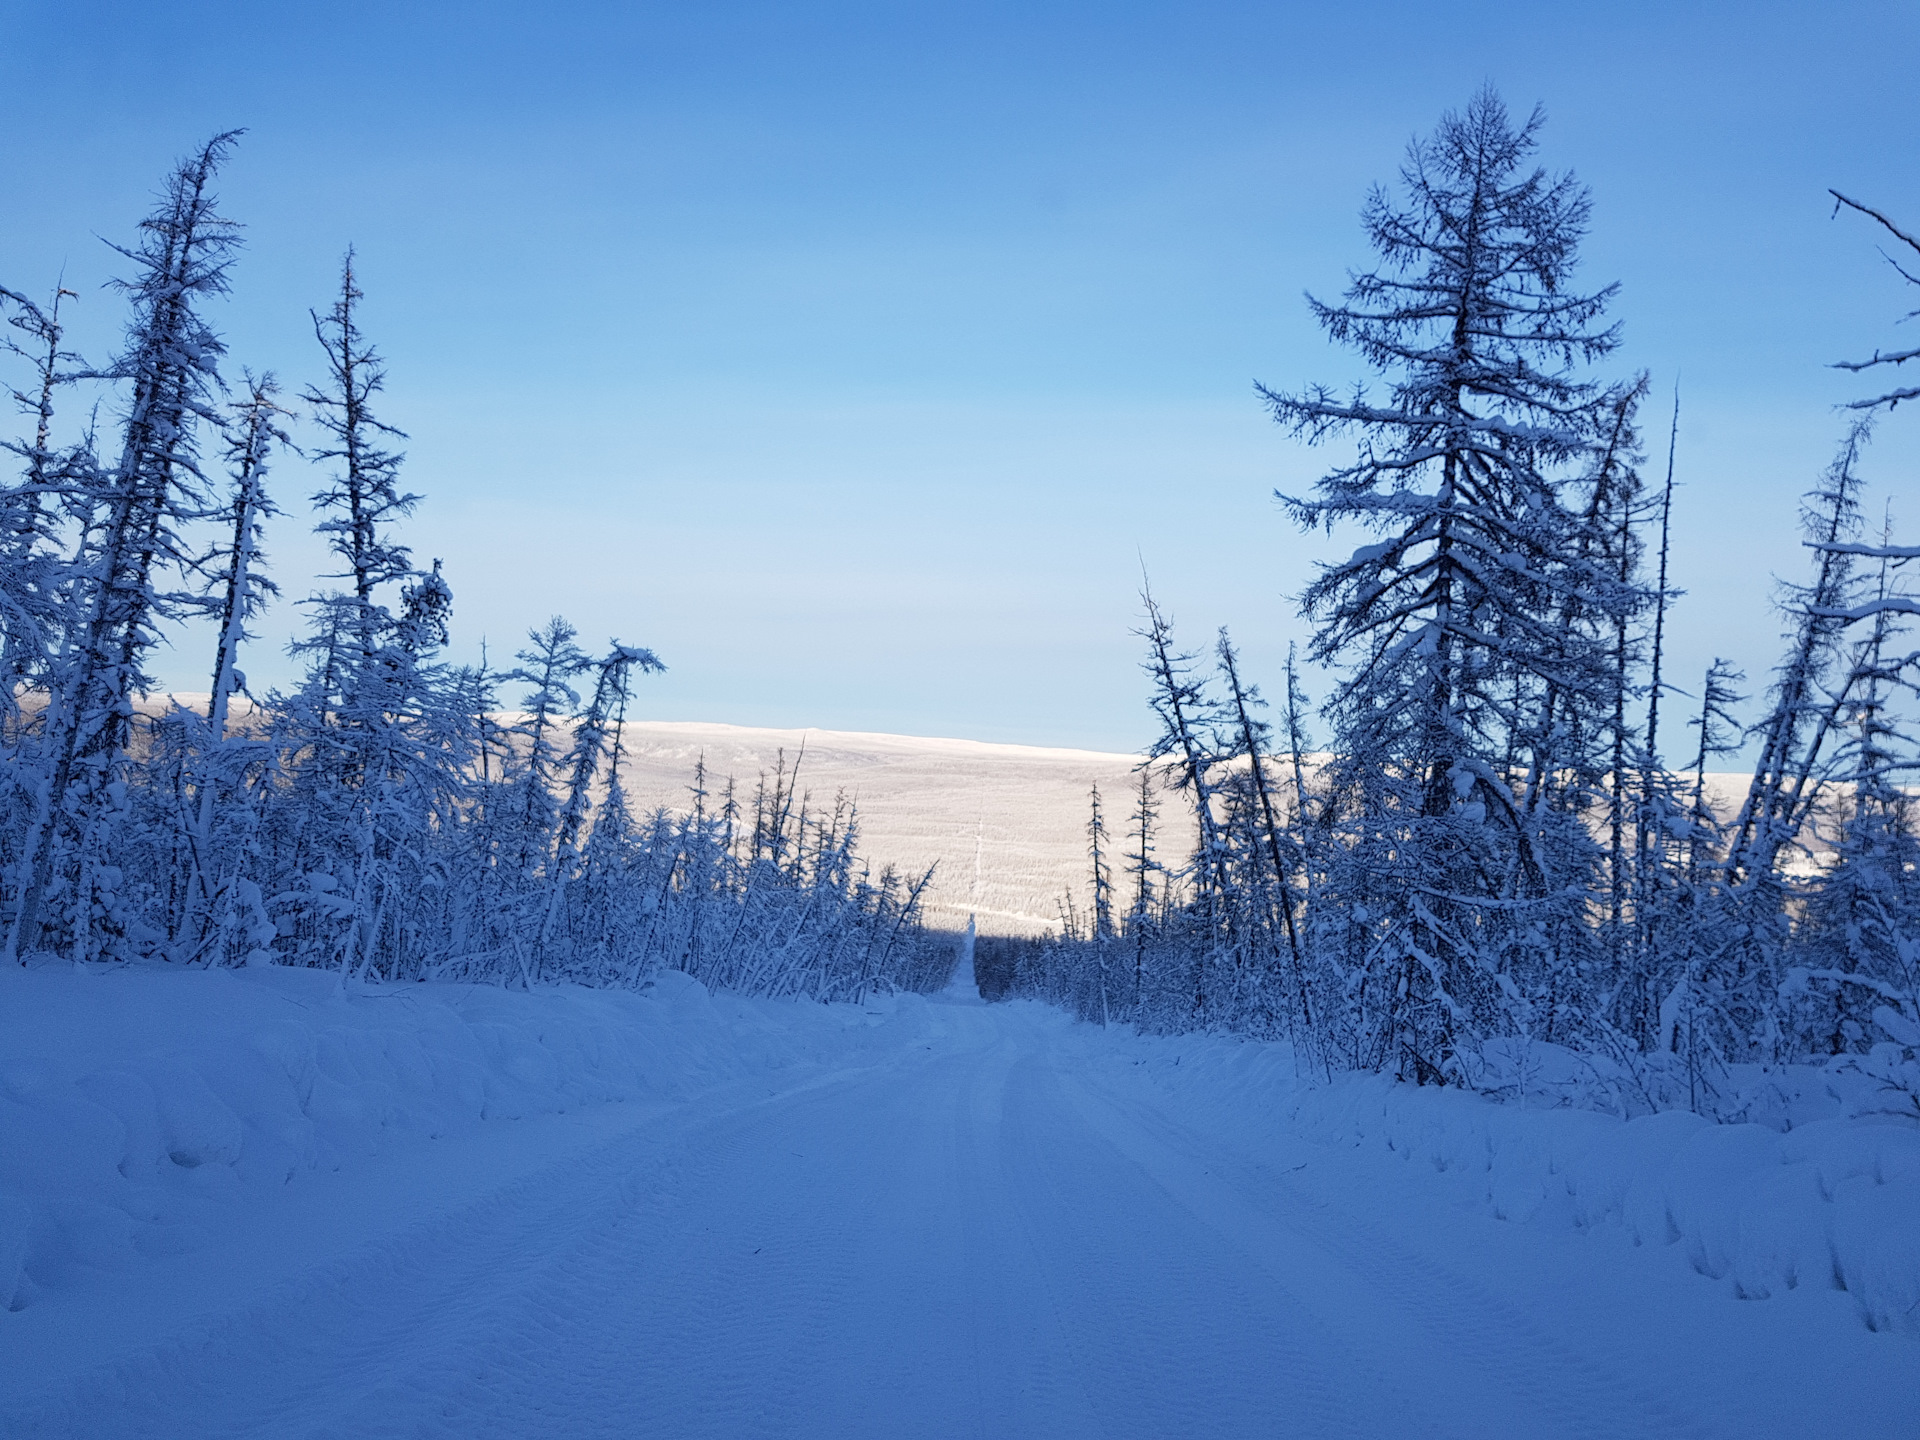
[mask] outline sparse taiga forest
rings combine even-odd
[[[1920,1111],[1920,733],[1913,724],[1920,665],[1910,626],[1920,546],[1897,544],[1872,496],[1872,430],[1920,390],[1899,383],[1911,349],[1840,361],[1870,386],[1839,420],[1835,459],[1803,498],[1806,577],[1728,624],[1781,624],[1780,663],[1753,682],[1719,661],[1701,676],[1675,676],[1662,651],[1666,616],[1686,581],[1669,570],[1677,393],[1647,441],[1647,377],[1610,369],[1620,342],[1615,287],[1578,270],[1591,204],[1583,186],[1537,165],[1543,117],[1516,118],[1486,90],[1410,148],[1396,182],[1372,190],[1360,217],[1371,255],[1338,300],[1309,299],[1317,322],[1379,377],[1373,389],[1259,390],[1289,435],[1339,455],[1312,494],[1278,497],[1303,529],[1364,532],[1369,543],[1323,565],[1298,600],[1313,629],[1310,658],[1338,678],[1315,708],[1290,667],[1271,711],[1222,630],[1203,652],[1181,648],[1159,599],[1145,594],[1145,672],[1161,733],[1145,769],[1164,765],[1198,825],[1194,854],[1157,852],[1155,793],[1091,798],[1089,889],[1066,900],[1062,939],[1008,947],[999,982],[1103,1020],[1126,1018],[1155,1031],[1224,1028],[1294,1039],[1322,1070],[1384,1070],[1406,1080],[1515,1092],[1542,1062],[1633,1111],[1676,1106],[1744,1117],[1766,1066],[1840,1062],[1885,1082],[1891,1103]],[[1862,199],[1834,194],[1842,208],[1915,284],[1920,242]],[[1750,739],[1758,757],[1738,811],[1720,814],[1706,800],[1705,773]]]
[[[502,7],[264,7],[198,26],[163,7],[0,24],[0,53],[32,101],[0,230],[0,666],[0,1436],[738,1440],[1913,1437],[1920,1416],[1920,556],[1909,506],[1920,354],[1867,322],[1850,350],[1742,372],[1730,290],[1797,337],[1833,267],[1767,277],[1733,247],[1697,312],[1639,247],[1684,271],[1718,216],[1768,214],[1751,177],[1843,154],[1857,169],[1803,187],[1828,239],[1920,307],[1920,207],[1843,122],[1787,157],[1758,76],[1804,68],[1820,106],[1857,117],[1885,55],[1785,56],[1767,17],[1528,10],[1499,30],[1470,7],[1238,7],[1180,7]],[[132,191],[74,163],[176,133],[193,146],[64,270],[30,229]],[[1607,83],[1554,123],[1471,77],[1552,62]],[[1227,384],[1212,339],[1282,331],[1270,296],[1308,283],[1273,354],[1324,368]],[[1647,180],[1620,249],[1559,125]],[[1812,424],[1832,438],[1781,461],[1805,493],[1761,520],[1755,454]],[[1719,315],[1715,373],[1682,381],[1678,316]],[[1740,553],[1709,578],[1716,536],[1768,526],[1797,569]],[[1784,374],[1835,385],[1770,429]],[[210,95],[269,112],[251,132],[208,123]],[[1348,269],[1302,259],[1337,213]],[[1671,324],[1628,331],[1653,275]],[[141,107],[117,142],[72,117]],[[1430,75],[1468,76],[1446,110]]]
[[[857,823],[846,802],[810,812],[783,768],[744,791],[696,771],[685,813],[631,814],[620,786],[622,726],[635,680],[664,667],[651,650],[616,640],[590,653],[558,617],[531,631],[511,670],[441,663],[454,593],[438,562],[421,568],[393,529],[420,501],[402,483],[404,433],[380,415],[384,364],[360,323],[353,255],[345,257],[336,294],[312,315],[314,380],[289,396],[273,375],[233,368],[205,310],[236,283],[239,227],[219,211],[218,179],[240,135],[217,135],[167,177],[157,205],[118,252],[128,318],[121,352],[92,363],[64,347],[58,284],[39,300],[2,289],[26,430],[6,444],[21,468],[4,493],[0,613],[9,686],[4,702],[6,956],[218,966],[274,963],[336,967],[345,978],[641,985],[665,967],[748,993],[842,999],[945,982],[952,950],[923,933],[917,903],[926,877],[871,872],[856,853]],[[291,692],[250,693],[243,667],[251,620],[281,591],[259,542],[262,522],[309,489],[316,529],[339,566],[304,597],[306,680]],[[144,665],[166,626],[196,616],[215,622],[207,697],[192,703],[155,696]],[[60,440],[69,386],[106,382],[108,395]]]
[[[1290,666],[1272,711],[1223,630],[1203,653],[1183,648],[1159,599],[1145,593],[1144,670],[1160,731],[1134,794],[1091,797],[1088,890],[1065,898],[1059,939],[1000,948],[1003,986],[1160,1032],[1224,1029],[1295,1040],[1315,1066],[1500,1091],[1521,1085],[1534,1043],[1590,1057],[1589,1074],[1623,1108],[1744,1110],[1743,1067],[1844,1058],[1920,1102],[1920,814],[1916,814],[1912,560],[1869,505],[1872,433],[1915,389],[1869,388],[1841,420],[1837,454],[1799,514],[1809,574],[1776,597],[1784,650],[1772,676],[1675,676],[1664,662],[1674,475],[1645,375],[1617,374],[1616,288],[1579,271],[1591,202],[1579,182],[1537,164],[1543,117],[1515,118],[1489,89],[1418,142],[1361,213],[1372,260],[1313,317],[1379,377],[1374,388],[1258,391],[1287,434],[1338,456],[1313,493],[1278,497],[1302,529],[1368,536],[1300,592],[1314,664],[1338,678],[1315,706]],[[812,807],[782,767],[751,790],[698,772],[677,810],[630,814],[620,781],[622,728],[634,682],[663,666],[650,650],[617,641],[591,654],[559,618],[531,631],[511,670],[439,662],[455,592],[393,535],[420,498],[402,484],[404,434],[380,413],[383,361],[361,328],[351,252],[336,295],[312,316],[314,377],[294,394],[230,361],[204,311],[240,278],[241,242],[215,193],[237,133],[185,159],[119,256],[128,319],[123,350],[93,363],[64,348],[61,289],[5,291],[22,419],[4,517],[6,954],[205,965],[289,962],[384,978],[640,984],[665,967],[748,992],[843,997],[944,981],[947,949],[921,930],[918,877],[869,872],[852,806]],[[300,490],[338,567],[304,598],[306,681],[289,692],[250,693],[242,670],[249,623],[280,592],[258,537]],[[204,703],[156,698],[143,665],[166,623],[210,618],[217,636]],[[1707,803],[1704,773],[1750,738],[1759,758],[1736,813]],[[1864,200],[1833,197],[1863,228],[1920,269],[1920,244]],[[1162,803],[1190,806],[1194,853],[1161,854],[1154,826]],[[1914,354],[1874,350],[1842,365],[1869,382]],[[82,382],[110,388],[78,423],[62,402]]]

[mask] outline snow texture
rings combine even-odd
[[[1368,1077],[1301,1079],[1289,1047],[1220,1037],[1148,1038],[1079,1024],[1032,1002],[982,1006],[966,989],[844,1006],[728,999],[669,972],[648,993],[423,985],[347,987],[312,970],[55,966],[0,976],[0,1257],[16,1309],[0,1313],[0,1432],[21,1436],[1016,1436],[1906,1435],[1914,1426],[1920,1134],[1911,1124],[1826,1118],[1787,1130],[1520,1107]]]
[[[18,1311],[100,1274],[128,1271],[147,1257],[201,1250],[217,1243],[229,1218],[311,1174],[349,1171],[385,1154],[486,1126],[620,1102],[678,1100],[741,1075],[785,1068],[817,1055],[825,1033],[859,1022],[860,1013],[712,998],[690,977],[667,971],[646,994],[564,987],[529,995],[462,985],[343,985],[336,973],[282,966],[205,971],[105,965],[96,967],[39,966],[0,972],[0,1308]],[[844,1061],[849,1045],[835,1036],[829,1052]]]
[[[1803,1286],[1846,1293],[1867,1329],[1920,1332],[1920,1164],[1920,1125],[1897,1115],[1857,1115],[1876,1085],[1863,1074],[1843,1093],[1835,1076],[1807,1069],[1818,1090],[1780,1095],[1785,1109],[1811,1117],[1789,1129],[1758,1123],[1716,1125],[1689,1111],[1669,1111],[1623,1119],[1591,1110],[1500,1104],[1461,1090],[1408,1086],[1377,1075],[1343,1075],[1330,1084],[1299,1084],[1286,1045],[1138,1041],[1184,1060],[1176,1088],[1189,1105],[1208,1094],[1223,1138],[1236,1126],[1379,1150],[1455,1177],[1458,1192],[1498,1219],[1580,1231],[1619,1229],[1637,1246],[1675,1246],[1691,1268],[1736,1298],[1759,1300]],[[1164,1057],[1153,1068],[1164,1080],[1173,1063]]]

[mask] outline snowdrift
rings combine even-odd
[[[1291,1047],[1217,1036],[1138,1039],[1152,1056],[1131,1069],[1181,1098],[1183,1113],[1220,1135],[1301,1136],[1327,1146],[1373,1148],[1440,1173],[1439,1183],[1511,1223],[1581,1229],[1621,1226],[1636,1245],[1675,1247],[1692,1269],[1751,1301],[1806,1285],[1847,1291],[1867,1328],[1920,1334],[1920,1124],[1893,1114],[1857,1113],[1873,1109],[1873,1082],[1857,1076],[1851,1088],[1810,1071],[1778,1116],[1780,1124],[1716,1124],[1689,1112],[1671,1111],[1628,1119],[1575,1108],[1534,1108],[1457,1090],[1416,1087],[1373,1075],[1302,1079]],[[1827,1115],[1805,1120],[1823,1099]]]
[[[224,1218],[315,1171],[348,1169],[375,1156],[487,1124],[623,1101],[684,1099],[740,1078],[830,1061],[843,1068],[876,1044],[894,1046],[916,1026],[883,1026],[879,1014],[926,1017],[926,1003],[913,995],[875,1000],[863,1008],[713,997],[693,979],[669,971],[645,994],[558,986],[529,993],[447,983],[344,987],[335,973],[275,966],[209,971],[140,966],[47,966],[0,972],[0,1312],[20,1309],[83,1278],[216,1243]]]

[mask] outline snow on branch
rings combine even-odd
[[[1809,548],[1829,553],[1849,555],[1862,558],[1891,560],[1897,563],[1920,557],[1920,546],[1867,545],[1853,542],[1806,540],[1802,543]]]
[[[1808,608],[1806,613],[1819,618],[1843,620],[1850,623],[1869,618],[1882,613],[1920,615],[1920,598],[1904,596],[1887,596],[1863,602],[1855,606],[1843,608],[1814,606]]]

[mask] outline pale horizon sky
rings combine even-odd
[[[1715,653],[1736,659],[1758,691],[1775,648],[1769,576],[1802,573],[1793,512],[1846,424],[1834,406],[1868,387],[1830,364],[1912,341],[1895,322],[1913,305],[1860,216],[1832,217],[1831,185],[1920,226],[1920,173],[1907,118],[1920,12],[1897,4],[1620,6],[968,5],[450,6],[0,3],[8,205],[0,213],[0,283],[37,295],[65,275],[79,347],[104,359],[122,318],[105,281],[168,164],[218,128],[248,127],[220,185],[226,213],[248,227],[232,298],[212,314],[231,347],[228,372],[271,368],[295,391],[319,374],[307,311],[328,304],[342,250],[357,246],[367,325],[391,370],[381,416],[409,433],[405,484],[428,498],[404,532],[421,564],[440,556],[456,594],[454,655],[502,659],[548,614],[658,651],[670,669],[639,684],[638,716],[1133,750],[1151,737],[1133,627],[1141,562],[1194,649],[1228,623],[1270,695],[1300,624],[1289,598],[1345,541],[1298,535],[1271,502],[1273,488],[1306,489],[1327,462],[1273,427],[1252,393],[1358,374],[1316,331],[1301,292],[1332,296],[1369,257],[1356,215],[1370,183],[1393,180],[1405,143],[1490,79],[1515,111],[1546,107],[1541,163],[1575,170],[1595,193],[1584,280],[1621,282],[1619,374],[1649,370],[1648,476],[1663,470],[1669,393],[1681,382],[1672,672],[1685,687]],[[280,462],[272,559],[290,603],[321,566],[303,504],[321,476],[290,456]],[[1904,408],[1883,422],[1868,471],[1909,544],[1917,423]],[[300,618],[284,601],[243,664],[258,685],[293,678],[281,648]],[[189,636],[155,664],[164,684],[201,691],[210,647]]]

